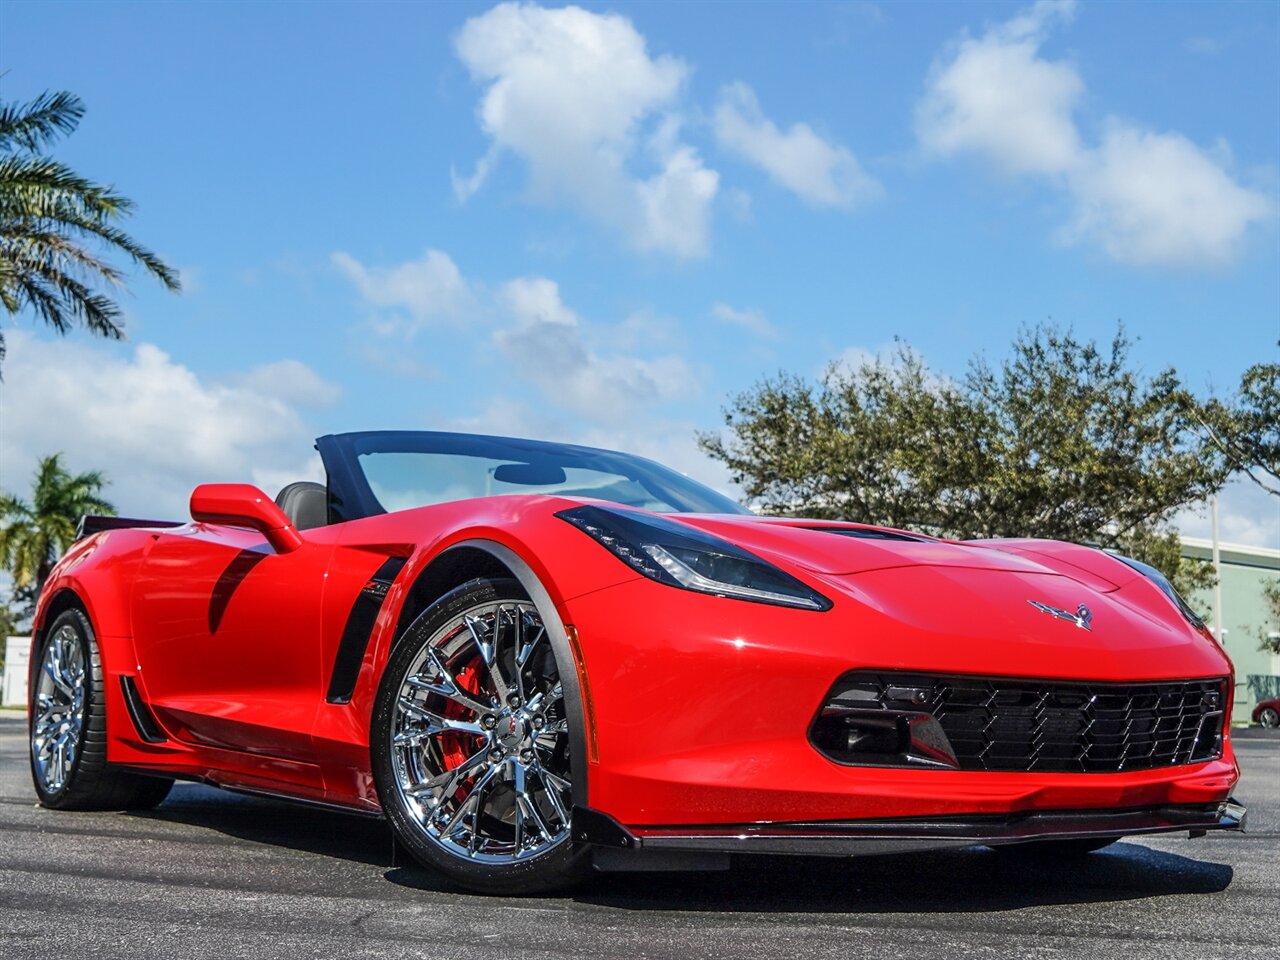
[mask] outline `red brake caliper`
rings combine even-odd
[[[480,747],[482,738],[474,734],[455,731],[450,731],[440,735],[440,741],[442,756],[446,769],[454,769],[475,753]],[[481,694],[480,672],[477,668],[475,660],[455,675],[457,685],[483,702],[485,697]],[[445,717],[452,719],[468,719],[472,711],[460,704],[449,699],[443,711]],[[465,790],[460,786],[456,800],[465,795]]]

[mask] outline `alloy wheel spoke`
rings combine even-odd
[[[511,687],[507,683],[507,678],[502,675],[502,649],[499,644],[502,634],[502,604],[498,603],[493,609],[493,626],[489,628],[489,639],[485,640],[483,634],[484,621],[479,620],[475,617],[463,617],[462,621],[466,626],[472,640],[480,651],[480,658],[484,660],[485,671],[489,673],[489,681],[498,697],[499,703],[506,703],[508,697],[511,693]]]
[[[74,697],[74,691],[63,677],[59,668],[51,659],[46,659],[42,665],[42,669],[60,693],[69,699]]]
[[[492,705],[483,703],[460,686],[455,678],[444,666],[434,652],[430,651],[429,661],[441,678],[443,682],[435,682],[421,674],[407,678],[405,682],[407,686],[444,697],[478,714],[483,714],[492,709]]]
[[[432,795],[436,789],[440,788],[440,802],[442,803],[455,793],[464,779],[487,762],[487,752],[482,750],[468,758],[456,767],[443,771],[439,774],[409,788],[406,792],[416,798]]]
[[[539,807],[536,799],[531,792],[526,791],[517,796],[517,805],[524,807],[525,820],[531,820],[545,841],[550,839],[554,834],[552,828],[547,822]]]
[[[544,792],[553,808],[558,819],[563,826],[567,826],[570,820],[569,815],[561,795],[561,791],[568,792],[568,783],[547,773],[540,765],[537,772],[543,785]]]
[[[479,723],[446,717],[428,709],[404,697],[400,697],[398,703],[402,711],[414,719],[425,722],[426,727],[404,730],[394,736],[393,741],[396,745],[403,745],[421,740],[427,737],[450,731],[484,735],[484,729]]]
[[[522,698],[527,701],[542,697],[542,693],[530,693],[525,687],[525,669],[539,644],[546,634],[545,626],[527,613],[522,611],[516,620],[520,624],[517,639],[515,667]]]
[[[466,796],[458,805],[453,814],[450,822],[444,832],[443,836],[453,836],[464,823],[468,813],[474,813],[473,809],[488,792],[490,782],[495,778],[498,767],[492,766],[479,776],[472,785]],[[472,826],[473,835],[478,832],[478,813],[473,817]]]

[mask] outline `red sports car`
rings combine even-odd
[[[1280,698],[1273,698],[1258,702],[1252,712],[1252,721],[1270,729],[1280,727]]]
[[[762,517],[656,463],[624,454],[544,442],[428,432],[360,432],[317,440],[328,483],[289,483],[274,501],[249,484],[208,484],[193,491],[190,523],[90,518],[42,592],[32,638],[31,765],[40,802],[57,809],[150,807],[162,801],[175,778],[383,816],[416,858],[475,890],[525,893],[569,884],[590,869],[724,868],[733,853],[848,855],[946,846],[1030,844],[1057,852],[1085,852],[1130,834],[1241,828],[1245,811],[1229,797],[1239,774],[1228,737],[1232,664],[1160,574],[1145,565],[1074,544],[1032,540],[957,542],[851,523]]]

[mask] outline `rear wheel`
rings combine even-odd
[[[416,618],[393,651],[379,688],[371,729],[372,766],[382,806],[400,840],[418,860],[470,888],[483,892],[528,894],[561,888],[578,880],[588,865],[588,854],[569,838],[572,803],[569,727],[559,666],[541,615],[514,580],[473,580],[448,594]]]
[[[1280,711],[1272,707],[1267,707],[1260,712],[1259,717],[1259,721],[1262,726],[1268,728],[1276,728],[1280,727]]]
[[[65,810],[148,809],[161,803],[172,787],[172,780],[134,775],[112,769],[106,762],[106,715],[101,657],[94,632],[86,615],[76,608],[62,612],[46,631],[37,656],[38,672],[34,675],[30,695],[30,761],[35,790],[42,806]]]

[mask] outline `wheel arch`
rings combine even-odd
[[[419,615],[451,590],[476,578],[511,578],[516,580],[540,612],[560,669],[566,706],[580,721],[570,725],[570,751],[573,801],[575,805],[587,806],[588,755],[587,751],[589,711],[585,709],[580,671],[584,669],[569,637],[568,631],[547,588],[528,562],[510,547],[488,539],[474,538],[452,544],[430,560],[409,588],[399,613],[389,651]]]

